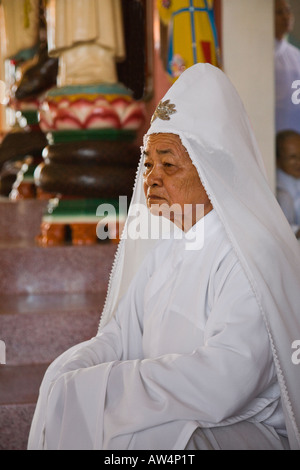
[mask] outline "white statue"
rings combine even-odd
[[[122,5],[120,0],[48,0],[46,12],[49,56],[59,56],[59,72],[57,82],[59,86],[74,85],[85,85],[95,83],[117,83],[116,61],[124,59],[125,51],[123,32]]]
[[[0,0],[3,10],[3,28],[1,32],[1,53],[5,59],[9,58],[18,54],[20,51],[33,48],[38,43],[39,35],[39,0]]]

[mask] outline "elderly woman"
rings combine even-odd
[[[300,380],[299,366],[292,360],[293,346],[299,338],[299,249],[295,238],[265,179],[261,160],[245,111],[235,90],[223,72],[208,64],[198,64],[185,71],[158,105],[145,141],[129,214],[112,273],[107,299],[96,337],[67,351],[50,366],[43,381],[29,439],[29,449],[276,449],[299,448],[300,413],[298,399]],[[139,210],[139,221],[149,225],[165,220],[159,240],[151,227],[152,237],[129,237],[127,228],[137,216],[135,206],[148,207],[149,212]]]

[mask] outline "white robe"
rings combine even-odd
[[[83,344],[79,352],[77,346],[56,360],[46,373],[30,434],[28,449],[185,449],[196,428],[204,428],[205,438],[198,446],[202,449],[204,441],[208,442],[208,448],[222,448],[217,434],[211,434],[209,428],[232,425],[225,428],[227,437],[238,423],[251,421],[250,434],[245,439],[239,431],[235,432],[236,448],[264,448],[265,444],[261,437],[263,431],[268,437],[268,448],[274,449],[283,448],[276,430],[285,433],[284,419],[280,401],[280,393],[267,332],[255,296],[215,211],[212,211],[196,225],[199,234],[204,220],[204,246],[195,251],[186,249],[186,239],[159,241],[155,249],[148,255],[119,304],[116,314],[103,328],[97,337]]]
[[[295,104],[292,99],[295,93],[297,98],[296,102],[298,101],[299,93],[299,85],[297,85],[296,89],[292,87],[293,83],[300,81],[300,50],[285,40],[280,41],[276,41],[275,48],[275,86],[276,108],[276,132],[289,129],[300,132],[300,103]]]
[[[300,226],[300,178],[296,178],[290,175],[279,169],[277,171],[277,198],[280,205],[286,217],[292,228],[295,233],[299,230]]]

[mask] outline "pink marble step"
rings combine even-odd
[[[28,436],[40,385],[48,364],[38,364],[38,365],[16,366],[0,366],[0,450],[25,450],[27,446]]]
[[[0,406],[6,405],[7,406],[15,404],[28,404],[36,402],[40,385],[45,372],[49,364],[38,364],[36,365],[28,365],[16,366],[0,365],[0,381],[1,385],[0,392]]]
[[[47,201],[32,199],[24,200],[13,202],[6,198],[0,198],[0,239],[29,239],[34,240],[35,236],[39,234],[42,216],[47,206]]]
[[[0,338],[6,342],[6,365],[0,365],[0,450],[22,450],[26,449],[29,431],[41,381],[48,364],[60,354],[73,345],[90,338],[97,333],[100,316],[105,299],[106,291],[96,293],[28,295],[1,295],[0,318]]]
[[[6,343],[6,365],[12,365],[36,364],[53,361],[59,355],[73,345],[89,339],[97,334],[99,322],[106,294],[106,290],[98,293],[27,295],[12,296],[7,295],[1,296],[0,317],[0,339]]]
[[[117,245],[109,243],[87,246],[74,246],[70,245],[50,247],[40,247],[27,240],[18,241],[0,241],[0,295],[5,294],[40,294],[66,292],[70,293],[89,292],[98,292],[106,288]]]
[[[31,423],[36,404],[34,402],[29,404],[20,404],[0,405],[0,450],[26,450]]]

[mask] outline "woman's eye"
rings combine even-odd
[[[144,165],[145,168],[147,169],[151,168],[151,163],[145,162]]]
[[[172,163],[166,162],[164,163],[164,167],[169,168],[173,167],[174,165]]]

